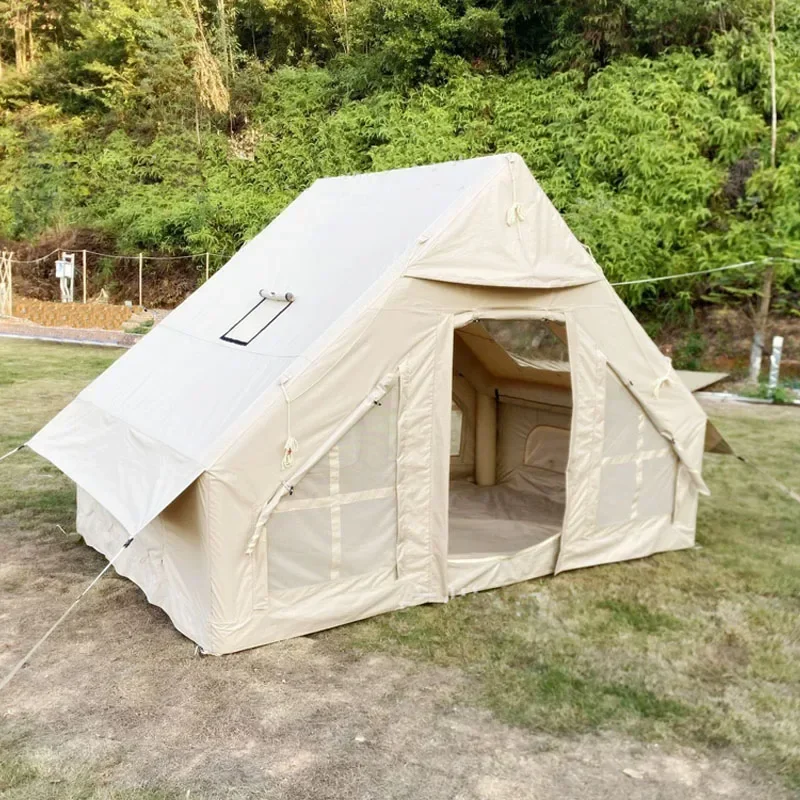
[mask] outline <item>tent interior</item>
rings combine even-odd
[[[540,319],[510,320],[479,319],[453,332],[453,389],[451,425],[448,558],[455,560],[507,557],[560,535],[563,523],[572,408],[572,398],[566,330],[564,323]]]

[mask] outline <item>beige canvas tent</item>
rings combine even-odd
[[[136,534],[116,566],[169,614],[176,627],[210,653],[228,653],[392,610],[580,567],[640,557],[693,545],[706,425],[705,414],[553,207],[519,157],[511,154],[418,168],[318,181],[170,316],[96,380],[29,443],[78,485],[78,530],[88,543],[108,556]]]

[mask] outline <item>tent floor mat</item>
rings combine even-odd
[[[454,480],[450,482],[449,537],[448,556],[452,558],[484,558],[488,556],[508,556],[533,546],[559,534],[563,525],[565,481],[564,475],[532,467],[521,467],[513,472],[506,480],[493,486],[479,487],[467,480]]]

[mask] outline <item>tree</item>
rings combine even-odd
[[[751,382],[757,383],[760,376],[763,355],[767,332],[769,310],[772,297],[774,276],[774,268],[773,264],[768,264],[764,271],[759,308],[755,321],[755,329],[750,358],[749,378]],[[776,0],[770,0],[770,22],[769,45],[771,121],[770,156],[770,166],[772,171],[776,171],[777,141],[777,89],[775,47],[776,43]]]

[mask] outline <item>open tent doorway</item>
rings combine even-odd
[[[448,558],[452,566],[472,561],[484,563],[493,559],[505,560],[543,545],[550,554],[556,554],[563,524],[572,409],[572,396],[566,328],[563,322],[543,319],[494,320],[481,318],[455,330],[453,348],[453,383],[450,466]]]

